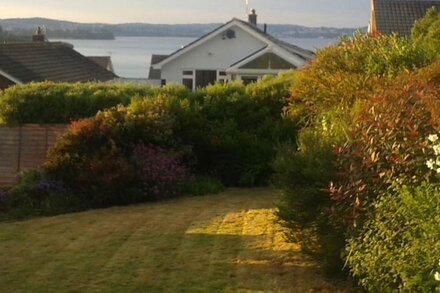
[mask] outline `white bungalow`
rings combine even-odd
[[[150,79],[160,79],[163,84],[169,83],[182,84],[193,90],[198,87],[203,87],[218,81],[242,80],[246,84],[257,80],[265,75],[275,75],[282,71],[300,68],[308,61],[314,57],[314,53],[270,36],[266,31],[266,24],[261,31],[257,26],[257,15],[253,9],[248,22],[240,20],[235,18],[215,30],[168,56],[153,55],[150,75]]]

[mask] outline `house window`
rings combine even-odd
[[[192,78],[183,78],[182,83],[184,86],[191,90],[193,90],[194,86],[194,79]]]
[[[219,72],[218,70],[217,81],[221,83],[226,83],[228,80],[227,74],[224,70],[220,70]]]
[[[194,90],[194,71],[192,70],[183,70],[182,73],[183,77],[182,80],[182,84],[186,87],[191,90]]]
[[[217,71],[215,70],[196,70],[196,80],[195,84],[197,88],[202,88],[207,86],[211,84],[214,84],[217,80]]]

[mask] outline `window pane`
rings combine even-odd
[[[189,70],[185,71],[183,71],[183,75],[191,75],[192,76],[193,75],[193,71]]]
[[[253,76],[243,76],[242,79],[243,84],[246,85],[250,84],[251,83],[257,82],[258,78],[259,77]]]
[[[197,88],[201,87],[202,88],[215,83],[217,79],[217,71],[209,70],[196,70],[196,86]]]
[[[184,78],[182,81],[182,84],[186,87],[191,90],[193,90],[193,79],[188,79]]]

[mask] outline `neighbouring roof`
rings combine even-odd
[[[157,64],[167,58],[170,55],[159,55],[153,54],[151,58],[151,63],[149,71],[149,75],[148,79],[153,80],[157,80],[161,79],[161,70],[159,69],[155,69],[154,70],[153,65]]]
[[[114,72],[113,63],[112,65],[111,57],[109,56],[88,56],[86,57],[99,65],[104,68],[112,72]]]
[[[101,81],[106,81],[111,80],[117,77],[114,73],[110,72],[73,49],[71,45],[59,42],[36,42],[32,43],[20,43],[0,44],[0,71],[23,83],[35,81],[74,82]]]
[[[219,27],[205,35],[194,41],[182,48],[176,51],[161,61],[155,64],[154,68],[160,68],[164,64],[173,59],[178,55],[196,46],[217,33],[227,29],[232,23],[234,23],[240,26],[249,30],[256,35],[265,40],[268,44],[272,44],[278,46],[286,51],[291,54],[305,61],[311,60],[315,57],[314,52],[299,47],[289,43],[283,41],[278,39],[263,31],[256,26],[246,21],[241,20],[237,18],[233,18],[232,20]]]
[[[440,10],[440,0],[427,0],[429,1],[421,0],[373,0],[374,10],[376,25],[376,30],[381,33],[386,34],[398,33],[399,35],[406,36],[411,35],[411,30],[416,20],[423,18],[426,14],[427,10],[433,6]]]

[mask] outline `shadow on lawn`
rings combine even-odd
[[[347,287],[342,284],[336,284],[326,280],[320,272],[317,264],[305,256],[297,249],[287,247],[276,249],[271,249],[263,245],[258,236],[217,235],[200,234],[185,234],[180,241],[180,246],[170,250],[170,261],[165,261],[158,269],[167,271],[166,278],[160,281],[162,289],[172,292],[301,292],[348,292]],[[158,279],[152,282],[157,284]]]

